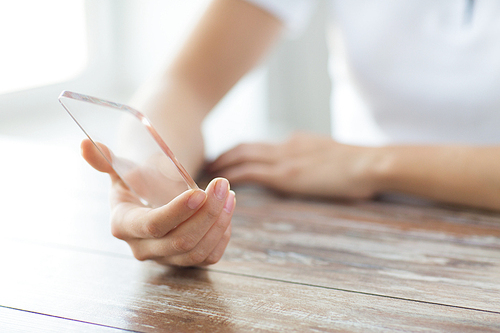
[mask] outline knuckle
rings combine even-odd
[[[287,179],[292,179],[298,176],[299,176],[301,170],[297,165],[290,163],[286,163],[281,165],[275,170],[276,174],[277,177]]]
[[[224,250],[220,251],[214,251],[208,255],[204,261],[207,264],[214,264],[220,261],[224,253],[225,247]],[[230,230],[224,234],[221,241],[222,242],[226,243],[226,247],[229,241],[231,233],[231,230]]]
[[[205,263],[206,263],[211,265],[217,263],[221,258],[221,256],[210,255],[206,258]]]
[[[181,253],[185,253],[190,251],[193,250],[197,243],[195,240],[190,237],[184,236],[178,236],[172,240],[172,247],[176,252]]]
[[[245,143],[241,143],[239,144],[235,147],[235,151],[242,153],[240,152],[246,152],[244,151],[248,150],[249,144]]]
[[[135,258],[139,261],[144,261],[150,259],[145,253],[141,251],[135,250],[132,247],[132,251]]]
[[[144,225],[144,226],[146,234],[154,238],[159,238],[163,237],[163,234],[161,229],[157,223],[153,222],[149,222]]]
[[[207,257],[208,254],[205,251],[201,250],[196,250],[188,253],[188,256],[189,260],[193,265],[202,263],[203,262],[204,262]]]
[[[228,224],[230,220],[229,218],[220,218],[214,223],[213,228],[218,232],[224,233],[227,228]]]
[[[296,140],[292,141],[291,139],[279,145],[278,153],[277,153],[279,158],[282,159],[292,156],[298,151],[299,147],[299,143]]]
[[[244,159],[252,152],[252,148],[250,144],[246,143],[242,143],[237,146],[235,150],[235,154],[238,160],[239,159]]]
[[[123,241],[124,237],[123,233],[120,227],[115,223],[111,223],[111,233],[115,238],[122,239]]]
[[[217,219],[220,215],[220,209],[217,209],[217,207],[212,206],[208,208],[206,212],[206,216],[208,220],[212,220]]]
[[[174,264],[170,262],[169,258],[157,258],[152,260],[158,264],[163,265],[172,265]]]

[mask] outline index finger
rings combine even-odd
[[[82,156],[92,167],[98,171],[108,173],[114,181],[118,176],[108,161],[111,160],[111,155],[109,149],[104,145],[100,143],[94,143],[88,139],[84,139],[81,144],[81,152]],[[95,146],[95,145],[99,145],[99,149]],[[106,155],[106,158],[102,155]]]

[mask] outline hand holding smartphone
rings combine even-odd
[[[144,204],[153,207],[158,207],[167,203],[172,195],[165,190],[172,181],[184,181],[189,189],[198,189],[197,184],[177,159],[145,115],[129,106],[78,93],[67,91],[63,91],[59,97],[59,101],[65,109],[127,186],[139,197]]]

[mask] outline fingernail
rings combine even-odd
[[[198,190],[193,193],[192,193],[187,202],[188,207],[192,209],[194,209],[200,206],[200,205],[204,200],[206,196],[205,192],[200,190]]]
[[[222,179],[217,180],[215,190],[216,197],[220,200],[223,200],[226,196],[226,195],[229,190],[229,183],[226,179],[222,178]]]
[[[229,195],[228,195],[223,209],[228,213],[231,213],[234,207],[235,203],[235,194],[233,191],[229,191]]]

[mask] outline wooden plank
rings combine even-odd
[[[237,190],[238,205],[233,222],[233,236],[222,262],[214,266],[216,270],[313,284],[322,286],[474,308],[500,312],[500,215],[491,213],[447,209],[440,207],[423,207],[382,202],[347,203],[310,201],[280,198],[251,188]]]
[[[233,224],[233,237],[223,261],[213,268],[216,270],[311,284],[326,287],[496,311],[500,309],[499,302],[500,218],[498,214],[440,207],[422,207],[381,202],[368,202],[356,203],[285,199],[251,188],[237,188],[238,203]],[[75,152],[38,146],[28,154],[18,154],[33,144],[20,145],[1,145],[5,160],[2,164],[0,202],[4,203],[0,212],[0,238],[13,239],[28,243],[47,244],[116,256],[130,257],[130,251],[125,243],[112,238],[109,232],[106,177],[95,172],[83,164]],[[63,160],[54,161],[59,156],[64,156]]]
[[[141,262],[131,259],[61,249],[6,240],[0,243],[0,252],[10,254],[1,258],[2,273],[0,277],[0,305],[76,320],[144,332],[155,332],[159,330],[182,332],[243,331],[345,331],[360,332],[371,331],[380,332],[401,331],[430,332],[434,331],[491,332],[500,330],[500,314],[340,291],[331,289],[217,272],[200,269],[170,269],[147,262]]]
[[[91,332],[102,333],[125,332],[133,332],[133,331],[103,326],[61,318],[8,308],[0,307],[0,330],[3,332],[16,333],[51,332],[55,333],[68,332]]]

